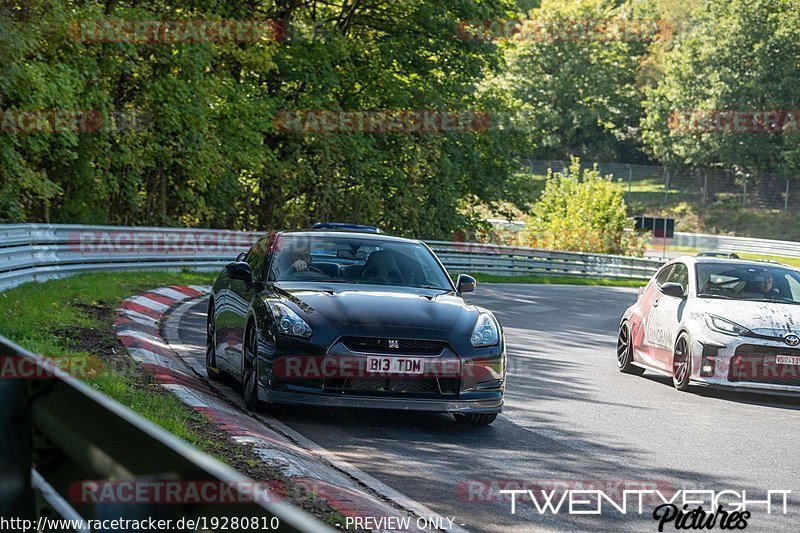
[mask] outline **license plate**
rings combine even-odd
[[[778,355],[776,357],[776,363],[778,364],[787,365],[800,366],[800,356]]]
[[[389,357],[373,356],[367,356],[367,371],[372,373],[391,374],[423,374],[423,360],[418,358]]]

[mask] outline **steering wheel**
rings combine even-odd
[[[324,275],[328,275],[326,274],[317,268],[309,265],[308,264],[305,270],[306,271],[310,271],[318,273]]]

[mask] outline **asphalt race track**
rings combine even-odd
[[[572,489],[599,489],[610,493],[628,481],[627,489],[747,490],[750,500],[764,500],[768,490],[791,490],[790,503],[800,498],[800,400],[696,390],[685,394],[675,390],[668,379],[648,373],[641,378],[618,373],[615,361],[616,326],[623,310],[635,300],[635,290],[619,288],[489,284],[479,286],[471,300],[494,311],[505,328],[511,367],[504,414],[489,428],[459,426],[446,415],[329,409],[297,408],[279,417],[282,422],[371,475],[444,516],[450,516],[470,531],[657,531],[657,523],[650,515],[622,514],[605,506],[602,515],[569,515],[564,507],[558,514],[539,514],[529,500],[520,498],[513,516],[509,499],[494,492],[511,480],[550,489],[556,479]],[[800,509],[792,504],[786,517],[777,506],[769,516],[764,505],[753,507],[747,531],[797,531]],[[181,339],[201,361],[204,356],[206,300],[202,300],[184,315],[180,328]],[[676,530],[671,523],[664,531]]]

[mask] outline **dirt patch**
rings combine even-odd
[[[116,337],[100,328],[88,327],[74,326],[67,328],[57,328],[51,331],[53,335],[62,339],[68,344],[68,347],[76,351],[86,352],[100,356],[114,356],[119,350],[120,343]]]

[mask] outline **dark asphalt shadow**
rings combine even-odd
[[[687,395],[720,400],[727,402],[757,406],[775,409],[782,409],[800,411],[800,396],[786,396],[733,391],[718,389],[703,386],[693,385],[685,393]],[[650,372],[646,372],[642,378],[673,389],[673,384],[671,378]]]

